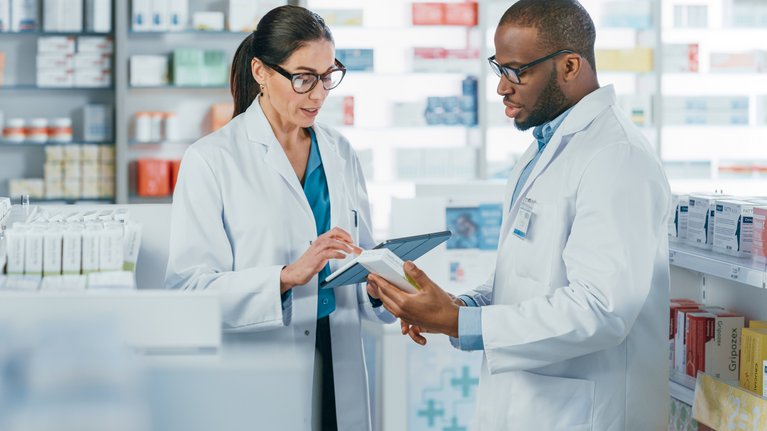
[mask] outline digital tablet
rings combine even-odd
[[[412,261],[420,257],[438,245],[446,241],[451,235],[451,231],[436,232],[387,240],[374,247],[374,249],[386,248],[390,250],[404,261]],[[320,288],[332,288],[345,285],[365,282],[369,272],[363,266],[359,264],[353,259],[343,266],[331,274],[320,284]]]

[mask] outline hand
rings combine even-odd
[[[404,292],[381,277],[372,273],[368,276],[369,292],[371,288],[378,293],[385,308],[395,316],[407,322],[412,328],[413,324],[418,327],[417,333],[412,334],[419,337],[421,332],[434,332],[446,334],[454,337],[458,336],[458,306],[452,297],[433,282],[413,263],[408,261],[404,265],[405,272],[415,281],[419,288],[418,292],[413,294]]]
[[[330,259],[344,259],[348,253],[360,254],[363,250],[355,245],[349,233],[338,227],[335,227],[316,239],[297,261],[284,267],[280,275],[280,292],[283,293],[296,286],[308,283],[311,278],[322,270]]]

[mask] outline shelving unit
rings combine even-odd
[[[729,310],[743,314],[748,319],[762,320],[767,318],[767,310],[763,306],[767,298],[767,265],[756,262],[749,258],[737,258],[693,247],[682,242],[672,242],[669,247],[669,261],[671,265],[671,297],[687,297],[707,305],[719,305]],[[699,375],[697,379],[671,370],[669,387],[672,398],[689,407],[696,419],[701,419],[704,413],[716,408],[720,412],[730,412],[730,391],[722,389],[726,386],[737,388],[737,382],[733,383],[723,382],[710,376]],[[699,394],[702,377],[707,385],[720,385],[718,389],[713,390],[706,388],[705,400],[717,404],[714,406],[703,404],[698,398],[705,395]],[[739,396],[762,398],[738,388]],[[691,407],[700,403],[696,410]],[[757,430],[761,428],[741,428]]]

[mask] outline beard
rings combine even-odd
[[[555,68],[552,68],[548,83],[540,95],[536,104],[525,121],[518,121],[515,119],[514,124],[517,129],[521,131],[525,131],[532,127],[536,127],[546,123],[554,119],[567,104],[567,99],[557,83],[557,72]]]

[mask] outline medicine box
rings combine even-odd
[[[140,196],[166,196],[170,194],[170,166],[167,160],[151,159],[141,159],[136,161],[137,193]]]
[[[693,312],[688,314],[686,356],[686,374],[695,377],[698,371],[702,371],[721,379],[728,380],[737,380],[738,374],[741,329],[744,325],[744,317],[735,313],[731,313],[721,310],[710,310],[701,313]]]
[[[364,251],[361,255],[356,258],[356,261],[370,272],[379,275],[403,291],[410,293],[416,293],[420,288],[415,281],[405,274],[403,266],[404,262],[389,249],[383,248],[382,249],[368,250]]]
[[[687,230],[686,241],[693,246],[704,249],[711,249],[713,246],[713,236],[716,205],[716,200],[726,198],[725,196],[712,194],[689,194]]]
[[[743,328],[742,333],[740,367],[740,375],[739,382],[741,387],[756,393],[761,393],[764,385],[764,372],[763,374],[764,361],[767,361],[767,329],[759,328]]]
[[[669,239],[672,241],[677,241],[686,239],[687,235],[688,213],[689,209],[689,196],[685,194],[672,193],[672,213],[669,219],[668,231]]]
[[[737,257],[750,257],[752,252],[753,224],[753,210],[754,204],[746,201],[724,199],[716,201],[716,213],[714,221],[714,233],[713,250],[725,254]]]

